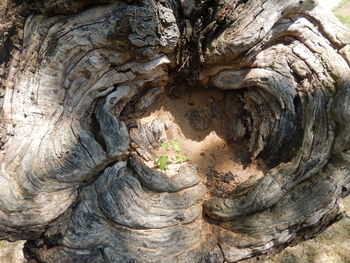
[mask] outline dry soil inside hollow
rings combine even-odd
[[[235,91],[223,91],[218,89],[206,88],[194,88],[179,88],[170,96],[165,92],[160,97],[147,111],[139,120],[139,124],[150,122],[154,120],[165,123],[167,128],[166,133],[167,140],[171,146],[172,140],[178,140],[182,153],[188,156],[189,160],[197,166],[201,177],[212,193],[216,195],[222,196],[230,193],[243,183],[247,186],[254,183],[262,177],[266,168],[261,160],[256,160],[248,164],[249,157],[246,140],[239,143],[232,143],[231,138],[232,126],[235,118],[240,118],[244,113],[244,106],[239,97],[239,92]],[[155,151],[156,156],[164,155],[174,158],[175,153],[171,150],[165,152],[160,149]]]
[[[335,8],[335,11],[339,14],[345,16],[350,16],[350,2],[344,4],[342,4]]]

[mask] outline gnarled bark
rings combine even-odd
[[[17,24],[0,27],[0,50],[9,52],[2,59],[4,95],[1,99],[1,171],[0,228],[1,238],[9,240],[26,239],[25,254],[33,262],[234,262],[272,251],[314,236],[341,216],[338,206],[338,199],[348,194],[350,186],[349,167],[350,31],[340,25],[334,17],[311,0],[299,1],[256,0],[234,1],[119,1],[51,0],[46,1],[14,3]],[[209,175],[202,173],[203,168],[194,160],[173,164],[163,171],[153,164],[159,153],[160,143],[166,141],[174,121],[148,117],[151,105],[163,105],[168,97],[178,98],[175,92],[183,93],[184,86],[189,90],[199,89],[202,94],[213,88],[223,91],[224,99],[216,104],[210,99],[205,110],[192,111],[186,117],[196,134],[214,130],[214,119],[222,118],[220,136],[229,144],[243,145],[249,153],[248,161],[264,163],[266,167],[240,185],[229,185],[233,175],[214,172],[216,183],[209,184]],[[217,179],[229,188],[218,187]]]

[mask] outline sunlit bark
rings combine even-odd
[[[33,262],[235,262],[272,251],[314,236],[342,216],[338,206],[339,198],[347,195],[350,188],[349,163],[350,135],[350,31],[341,25],[334,17],[311,0],[177,1],[125,1],[52,0],[48,1],[6,3],[14,8],[10,17],[1,17],[0,34],[0,49],[2,89],[1,104],[0,237],[9,240],[26,239],[25,254]],[[185,85],[187,89],[214,88],[236,95],[240,114],[225,112],[235,120],[227,124],[232,142],[246,144],[250,161],[258,160],[266,165],[263,176],[223,194],[209,192],[195,160],[177,164],[163,171],[149,165],[166,136],[167,125],[160,120],[141,123],[140,118],[153,103],[161,103],[165,92],[170,96]]]

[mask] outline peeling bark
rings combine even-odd
[[[12,23],[4,24],[5,18],[0,21],[1,106],[0,175],[2,193],[0,199],[0,238],[8,240],[27,240],[24,251],[30,262],[235,262],[283,248],[314,236],[341,217],[338,205],[339,199],[349,194],[350,185],[349,169],[350,100],[350,31],[342,26],[332,15],[318,6],[316,1],[279,1],[275,0],[213,1],[123,1],[51,0],[34,2],[6,2],[3,11],[11,4],[15,7]],[[184,88],[190,90],[200,88],[204,94],[210,88],[221,90],[227,100],[224,114],[208,102],[209,112],[197,112],[189,122],[198,133],[212,130],[213,118],[226,121],[222,134],[228,133],[227,142],[244,145],[249,153],[248,162],[260,161],[266,165],[261,177],[253,176],[234,189],[211,191],[195,160],[173,164],[163,172],[151,164],[158,156],[160,143],[166,141],[171,123],[160,119],[144,119],[146,112],[152,105],[164,103],[164,96],[177,97],[176,92],[183,93]],[[227,183],[233,175],[216,173],[215,177]]]

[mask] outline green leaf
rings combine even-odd
[[[167,142],[162,142],[161,145],[161,150],[165,152],[166,151],[168,151],[169,145]]]
[[[180,148],[179,141],[177,140],[173,140],[172,143],[172,147],[175,152],[180,152]]]
[[[158,161],[156,161],[158,165],[160,170],[165,170],[167,168],[169,160],[168,156],[161,156],[156,160]]]
[[[180,154],[176,154],[176,158],[175,161],[176,163],[180,163],[188,161],[189,159],[186,155],[182,154],[178,153]]]

